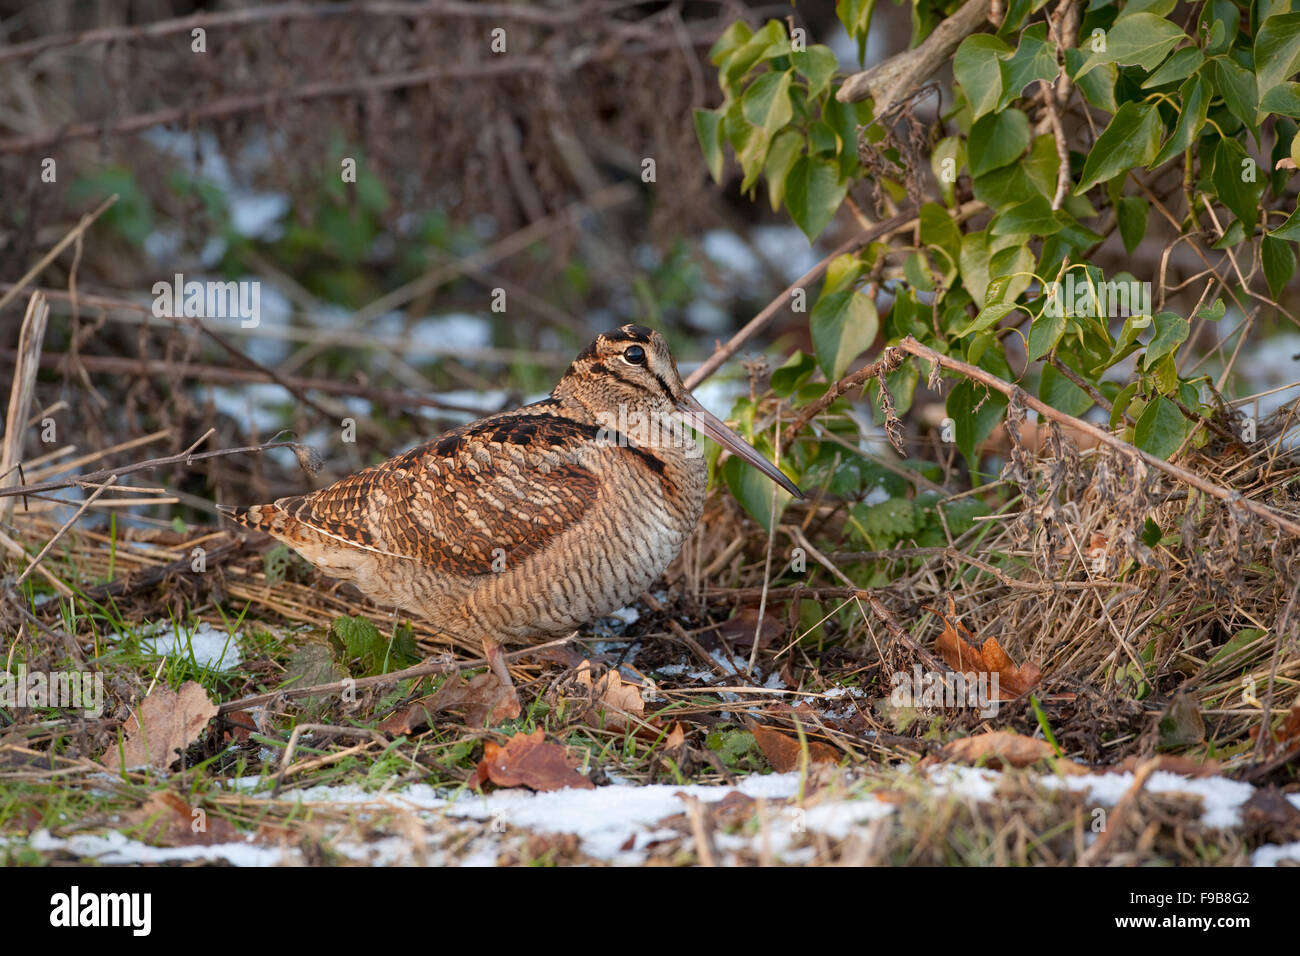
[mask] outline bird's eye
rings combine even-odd
[[[631,346],[624,351],[623,356],[627,362],[633,365],[644,365],[646,360],[646,354],[643,348],[639,346]]]

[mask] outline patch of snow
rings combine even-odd
[[[743,278],[754,280],[761,278],[761,264],[759,259],[747,244],[731,230],[710,230],[702,237],[701,246],[705,255],[719,266],[734,273]]]
[[[1258,867],[1277,867],[1283,862],[1300,862],[1300,841],[1287,844],[1261,846],[1254,851],[1251,858],[1252,865]]]
[[[1202,824],[1210,827],[1223,828],[1241,826],[1241,806],[1253,795],[1254,789],[1250,784],[1221,777],[1188,778],[1166,771],[1157,771],[1149,777],[1145,790],[1155,793],[1183,793],[1201,797],[1203,804]],[[1041,778],[1043,785],[1049,787],[1064,786],[1074,791],[1085,792],[1093,799],[1107,805],[1114,805],[1133,784],[1133,773],[1120,773]]]
[[[26,842],[32,849],[43,852],[64,852],[105,865],[155,864],[179,862],[227,862],[237,866],[276,866],[286,862],[284,853],[279,847],[270,847],[241,842],[173,847],[155,847],[130,839],[118,832],[99,834],[80,834],[65,838],[55,837],[45,828],[34,832]]]
[[[195,630],[189,633],[175,629],[142,638],[141,649],[147,654],[155,656],[171,656],[188,660],[192,652],[195,664],[200,667],[221,670],[232,670],[243,661],[236,638],[206,622],[200,622]]]
[[[638,621],[640,617],[640,613],[637,609],[630,607],[623,607],[611,612],[605,616],[616,619],[626,625],[630,625]]]

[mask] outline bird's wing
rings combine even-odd
[[[578,445],[590,438],[591,426],[550,414],[499,416],[471,424],[388,461],[352,475],[311,494],[278,500],[276,506],[307,526],[346,545],[413,560],[448,573],[472,575],[499,571],[542,549],[561,531],[579,521],[598,496],[597,476],[574,460]]]

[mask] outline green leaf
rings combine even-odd
[[[783,24],[776,20],[769,20],[760,30],[728,56],[725,62],[719,66],[720,74],[719,81],[724,90],[728,89],[746,74],[758,62],[780,56],[787,55],[790,51],[789,41]]]
[[[1227,56],[1216,56],[1209,61],[1214,65],[1218,89],[1230,113],[1239,119],[1251,132],[1257,132],[1257,105],[1259,101],[1255,77],[1252,73]]]
[[[851,361],[872,345],[879,329],[879,320],[873,300],[863,293],[854,291],[840,291],[820,298],[810,316],[811,333],[818,363],[830,382],[840,378]]]
[[[1119,110],[1097,140],[1088,156],[1075,195],[1081,195],[1097,183],[1109,180],[1130,170],[1147,165],[1157,154],[1163,129],[1158,110],[1153,104],[1127,102]]]
[[[1044,236],[1053,234],[1062,228],[1062,223],[1051,208],[1051,204],[1047,198],[1040,195],[1008,208],[997,215],[990,225],[990,232],[994,235]]]
[[[950,392],[946,405],[948,416],[953,419],[956,444],[974,471],[977,466],[976,446],[991,434],[994,428],[1001,419],[1008,400],[1001,392],[991,391],[968,380],[961,380]]]
[[[783,130],[772,140],[764,165],[764,176],[767,181],[770,205],[774,212],[779,208],[785,196],[787,179],[802,150],[803,138],[793,130]]]
[[[809,98],[816,99],[828,87],[838,67],[838,62],[834,52],[827,46],[819,44],[810,47],[804,52],[796,51],[791,53],[791,61],[796,71],[809,82]]]
[[[1147,71],[1155,69],[1175,45],[1187,38],[1183,31],[1168,20],[1150,13],[1141,12],[1122,18],[1106,32],[1106,51],[1092,53],[1084,63],[1075,79],[1085,75],[1097,66],[1106,63],[1116,63],[1122,65],[1136,65]]]
[[[1157,167],[1190,149],[1196,141],[1205,125],[1209,106],[1213,93],[1209,82],[1201,72],[1183,83],[1179,94],[1182,101],[1182,108],[1173,133],[1151,163],[1149,168]]]
[[[1207,662],[1207,667],[1223,662],[1239,654],[1258,641],[1268,633],[1264,629],[1256,628],[1246,628],[1239,631],[1220,648]],[[1237,663],[1245,663],[1244,660]]]
[[[721,183],[724,160],[724,156],[720,131],[722,116],[717,111],[696,109],[694,115],[696,132],[710,172],[715,182]]]
[[[1240,220],[1248,235],[1252,233],[1258,220],[1260,199],[1264,186],[1257,167],[1253,160],[1236,140],[1221,139],[1215,149],[1212,179],[1220,201]]]
[[[1050,82],[1055,80],[1059,71],[1056,55],[1056,46],[1046,41],[1047,24],[1040,22],[1029,27],[1021,35],[1019,46],[1013,55],[1000,57],[1001,81],[1002,92],[997,107],[1002,108],[1022,95],[1026,87],[1041,80]]]
[[[1270,294],[1276,300],[1294,272],[1296,265],[1296,255],[1291,243],[1267,235],[1262,239],[1261,252],[1262,262]]]
[[[989,171],[1009,165],[1024,153],[1030,142],[1030,130],[1027,116],[1018,109],[1008,109],[1000,113],[982,117],[973,124],[968,141],[970,168],[972,176],[978,176]]]
[[[1182,81],[1199,69],[1204,61],[1204,56],[1198,47],[1187,47],[1177,51],[1157,70],[1148,77],[1141,85],[1142,90]]]
[[[1075,83],[1088,103],[1112,114],[1118,109],[1114,93],[1118,77],[1118,69],[1114,63],[1105,63],[1097,66],[1084,75],[1076,77]],[[1077,74],[1087,56],[1083,50],[1071,47],[1066,49],[1065,56],[1067,73],[1073,76]]]
[[[1054,408],[1074,417],[1079,417],[1094,404],[1093,399],[1084,391],[1059,372],[1054,366],[1048,365],[1043,368],[1039,391],[1039,398]]]
[[[742,20],[737,20],[726,29],[710,49],[708,55],[711,63],[716,66],[721,64],[724,59],[747,42],[753,36],[753,32],[749,25]]]
[[[1264,94],[1260,103],[1260,112],[1265,114],[1274,113],[1294,117],[1300,117],[1300,83],[1292,82],[1284,82],[1274,87]]]
[[[1168,399],[1163,396],[1158,396],[1149,403],[1136,424],[1134,432],[1134,443],[1142,450],[1158,458],[1167,459],[1180,447],[1187,434],[1189,424],[1179,409]]]
[[[1147,225],[1150,206],[1143,197],[1124,196],[1115,206],[1119,230],[1126,252],[1131,255],[1143,239]]]
[[[793,109],[790,98],[791,72],[767,72],[759,77],[750,85],[741,98],[742,114],[749,123],[764,129],[770,136],[783,127],[793,118]]]
[[[870,504],[855,504],[851,509],[851,519],[861,531],[865,539],[879,545],[886,545],[902,540],[919,530],[917,510],[913,502],[906,498],[891,498],[881,502]]]
[[[814,357],[797,349],[780,367],[773,371],[770,380],[770,386],[776,395],[783,398],[787,397],[807,379],[815,369],[816,365]]]
[[[923,244],[941,249],[946,253],[953,264],[957,263],[960,253],[962,236],[959,228],[945,209],[934,203],[925,203],[921,208],[919,216],[920,238]]]
[[[938,142],[931,154],[931,170],[939,185],[944,203],[951,205],[954,200],[955,186],[956,180],[966,162],[964,141],[958,136],[946,137]]]
[[[1226,313],[1226,303],[1221,299],[1216,299],[1214,303],[1198,311],[1195,317],[1209,321],[1217,321],[1223,318]]]
[[[789,492],[777,485],[757,469],[735,456],[731,456],[724,463],[722,469],[723,476],[733,496],[765,531],[771,531],[772,495],[776,495],[775,517],[778,521],[792,498]]]
[[[833,162],[804,156],[797,160],[786,179],[786,204],[794,221],[811,241],[816,239],[830,222],[847,193],[847,183],[840,182],[838,167]]]
[[[966,326],[956,333],[958,338],[963,338],[973,333],[983,331],[994,326],[1009,314],[1018,308],[1015,303],[996,302],[987,306],[978,313]]]
[[[852,253],[844,253],[833,259],[827,266],[825,278],[821,292],[822,297],[850,289],[856,282],[868,264],[857,255]]]
[[[1001,95],[1002,87],[1000,54],[1011,54],[1011,48],[995,36],[988,34],[975,34],[963,40],[956,51],[953,62],[954,77],[965,93],[972,106],[972,119],[977,119],[995,107]]]
[[[1045,310],[1033,322],[1030,332],[1027,354],[1029,361],[1035,361],[1046,355],[1057,345],[1067,326],[1067,319],[1063,311],[1058,314],[1053,314]]]
[[[1300,65],[1300,13],[1287,13],[1268,17],[1259,28],[1255,41],[1254,56],[1257,84],[1257,102],[1261,101],[1266,94],[1296,72]]]
[[[1161,312],[1152,317],[1155,331],[1151,341],[1146,348],[1143,367],[1148,371],[1163,357],[1176,351],[1186,339],[1190,330],[1190,323],[1185,319],[1173,312]]]
[[[1275,239],[1293,241],[1300,240],[1300,208],[1298,208],[1278,227],[1268,234]]]

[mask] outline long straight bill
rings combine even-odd
[[[700,404],[693,396],[689,395],[677,405],[677,410],[685,416],[687,425],[703,433],[733,454],[751,464],[797,498],[804,498],[803,493],[784,473]]]

